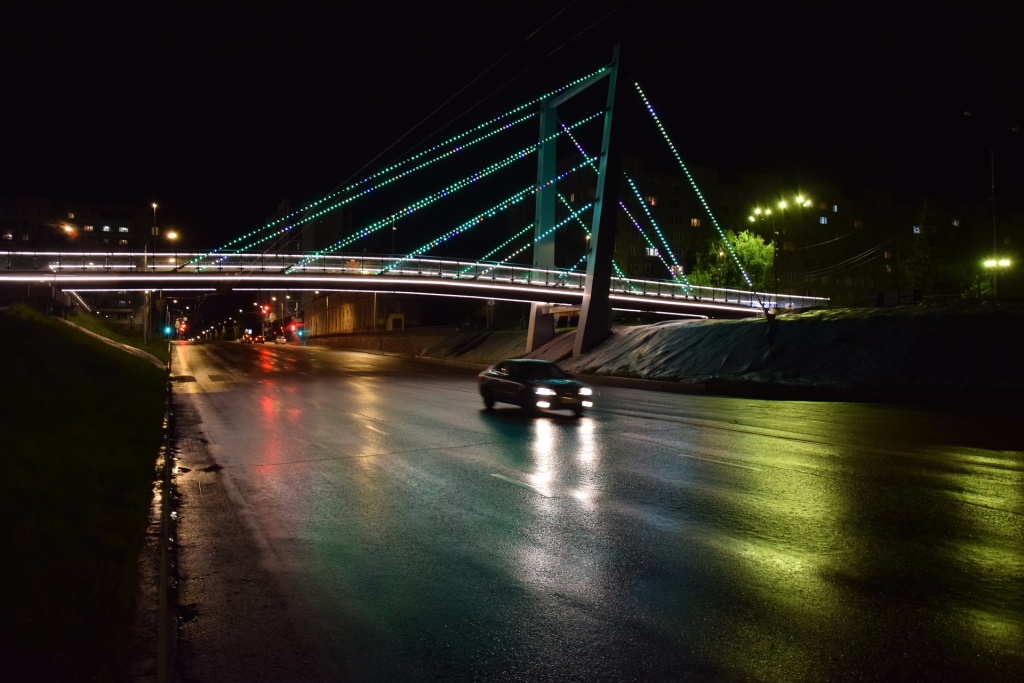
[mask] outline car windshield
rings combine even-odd
[[[525,379],[533,380],[544,379],[564,379],[568,377],[557,365],[546,363],[526,363],[521,366],[521,376]]]

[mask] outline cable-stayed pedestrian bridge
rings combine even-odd
[[[371,291],[504,300],[571,306],[580,306],[586,286],[586,272],[494,262],[394,255],[338,254],[312,256],[308,254],[239,253],[224,255],[213,264],[199,260],[200,253],[12,252],[0,256],[0,284],[47,285],[74,292],[133,291],[198,292],[264,290],[286,290],[292,292]],[[764,307],[795,308],[824,305],[825,299],[782,295],[729,288],[695,286],[675,280],[646,280],[612,276],[610,294],[613,308],[657,313],[717,317],[757,316],[763,314]]]
[[[616,47],[609,63],[441,140],[441,132],[476,106],[448,114],[445,123],[398,160],[363,175],[363,168],[332,192],[305,204],[282,208],[265,223],[208,252],[188,255],[141,254],[9,253],[0,280],[28,281],[37,276],[64,290],[182,290],[187,288],[385,291],[531,302],[527,351],[554,337],[553,306],[572,305],[581,309],[574,353],[586,352],[610,334],[612,309],[715,316],[763,315],[777,308],[817,306],[828,302],[813,297],[779,296],[766,292],[766,259],[740,253],[734,242],[737,225],[719,222],[713,209],[714,198],[705,197],[638,81],[630,78],[631,89],[617,86],[623,59]],[[641,130],[656,134],[658,150],[679,171],[674,188],[659,187],[657,179],[626,164],[626,148],[641,143]],[[612,124],[615,112],[627,113],[638,105],[650,126]],[[736,288],[708,287],[711,282],[731,282]],[[667,279],[645,279],[654,272]]]

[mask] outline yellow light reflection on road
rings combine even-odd
[[[1024,478],[1018,468],[1002,466],[1020,460],[1020,453],[990,453],[985,457],[969,457],[970,466],[966,470],[941,472],[942,489],[949,501],[944,507],[948,514],[957,516],[956,527],[967,531],[950,537],[948,541],[958,574],[970,577],[969,585],[948,593],[949,609],[960,616],[962,625],[979,649],[987,650],[998,657],[1021,652],[1021,645],[1024,641],[1024,626],[1017,613],[1008,608],[1000,596],[1003,586],[1019,585],[1024,575],[1024,555],[1021,551],[1020,526],[1012,521],[1012,510],[1022,510],[1024,494]]]

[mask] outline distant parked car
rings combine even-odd
[[[553,362],[531,359],[506,359],[498,362],[478,374],[479,389],[486,408],[490,409],[498,402],[513,404],[531,412],[539,410],[572,410],[577,416],[593,406],[593,392],[591,388],[572,378]]]
[[[280,334],[275,337],[274,342],[276,344],[286,344],[287,340],[285,336]]]
[[[256,335],[254,338],[254,343],[265,343],[265,339],[264,335]]]

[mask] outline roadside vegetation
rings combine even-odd
[[[166,373],[159,366],[98,340],[65,323],[20,305],[0,311],[0,336],[5,342],[5,356],[0,375],[0,412],[3,436],[0,440],[0,540],[4,549],[2,595],[4,632],[0,649],[0,668],[6,681],[119,680],[133,621],[138,561],[152,498],[156,460],[162,441],[166,394]],[[89,326],[101,334],[129,339],[92,318]],[[146,349],[158,356],[159,348]]]
[[[114,324],[101,317],[87,313],[80,313],[68,319],[74,324],[118,342],[145,351],[154,356],[166,364],[169,359],[169,353],[168,342],[163,335],[151,331],[149,341],[145,340],[141,326],[129,328]]]

